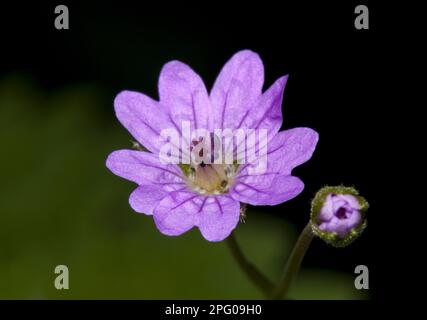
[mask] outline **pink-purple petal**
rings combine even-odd
[[[229,196],[212,196],[205,198],[203,205],[200,210],[201,215],[199,227],[201,233],[206,240],[211,241],[221,241],[228,237],[237,225],[240,217],[240,205],[238,201]]]
[[[353,210],[350,216],[347,220],[347,225],[349,230],[350,230],[360,224],[362,218],[361,214],[359,210]]]
[[[253,205],[276,205],[289,200],[295,197],[302,192],[304,185],[302,181],[297,177],[286,175],[276,175],[269,178],[265,176],[257,175],[259,176],[248,176],[238,180],[230,192],[230,193],[233,198],[241,202]]]
[[[160,137],[161,130],[166,129],[174,130],[178,135],[180,131],[175,127],[167,109],[158,102],[141,93],[129,91],[123,91],[115,97],[114,105],[117,117],[124,127],[132,134],[135,139],[151,152],[157,153],[164,144],[165,143]]]
[[[159,205],[154,210],[153,215],[155,223],[160,232],[166,235],[173,236],[177,236],[189,230],[194,226],[199,224],[200,215],[199,213],[199,209],[201,205],[201,200],[197,194],[190,192],[179,191],[170,193],[160,201]]]
[[[266,129],[269,140],[275,136],[280,129],[283,121],[282,116],[282,103],[283,93],[287,82],[288,76],[283,76],[275,81],[275,83],[265,92],[261,96],[255,106],[248,110],[239,124],[239,128],[256,129]]]
[[[158,85],[160,101],[162,105],[167,107],[175,125],[181,129],[182,121],[188,121],[191,125],[192,129],[202,128],[208,130],[213,129],[212,109],[206,88],[202,80],[190,67],[183,63],[178,61],[172,61],[164,65],[161,72]]]
[[[259,174],[261,175],[270,175],[274,173],[282,175],[291,175],[292,169],[310,159],[315,149],[318,139],[318,133],[309,128],[295,128],[280,132],[269,142],[264,146],[267,160],[267,167],[265,172]],[[250,174],[250,169],[259,166],[259,160],[256,163],[243,165],[238,176],[245,176]],[[268,176],[265,178],[269,180]]]
[[[111,153],[107,158],[106,165],[113,173],[121,177],[134,182],[140,185],[145,184],[149,184],[171,186],[183,184],[182,176],[182,172],[177,166],[170,164],[161,164],[158,156],[151,153],[131,150],[119,150]]]
[[[168,193],[160,187],[155,185],[143,185],[135,189],[131,194],[129,199],[129,203],[133,210],[139,213],[142,213],[148,215],[152,215],[154,210],[163,198],[167,196]]]
[[[360,204],[356,197],[352,196],[354,195],[344,194],[337,194],[336,197],[340,199],[341,199],[349,204],[353,209],[357,209],[357,210],[361,208]]]
[[[239,202],[229,196],[203,196],[187,191],[179,191],[170,193],[160,201],[153,214],[154,220],[159,231],[166,235],[175,236],[179,235],[189,230],[196,225],[205,239],[209,241],[222,241],[232,232],[239,222],[240,210],[240,206]]]
[[[323,221],[330,221],[334,216],[334,208],[331,194],[328,194],[327,196],[324,204],[320,211],[319,218],[320,219]]]
[[[215,82],[210,95],[210,99],[212,103],[215,123],[215,128],[219,129],[223,128],[236,129],[250,109],[254,108],[262,93],[262,88],[264,80],[264,70],[262,61],[257,54],[249,50],[244,50],[237,53],[224,65]]]

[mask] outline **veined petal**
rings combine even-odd
[[[238,126],[239,128],[248,129],[263,129],[267,130],[268,140],[275,136],[280,129],[283,121],[281,107],[282,109],[282,103],[283,93],[287,82],[288,76],[284,76],[276,80],[266,92],[264,92],[257,102],[255,106],[249,109],[242,118]]]
[[[106,166],[115,174],[121,177],[134,182],[140,185],[144,185],[148,184],[161,186],[166,190],[180,184],[184,185],[181,171],[177,166],[170,164],[160,164],[159,156],[151,153],[131,150],[118,150],[110,154],[107,159]]]
[[[170,193],[160,201],[159,205],[154,210],[153,215],[155,223],[160,232],[166,235],[173,236],[179,235],[191,229],[191,228],[199,223],[199,209],[201,205],[201,200],[197,194],[190,192],[180,191]]]
[[[277,175],[269,181],[267,177],[258,175],[259,176],[249,176],[239,180],[230,191],[231,196],[235,199],[241,202],[253,205],[276,205],[289,200],[295,197],[303,190],[304,186],[303,182],[299,178],[288,175]]]
[[[134,137],[134,138],[150,151],[154,153],[158,153],[160,149],[165,143],[160,137],[162,129],[169,129],[174,131],[179,138],[180,132],[174,123],[166,108],[164,107],[158,102],[141,93],[129,91],[123,91],[115,97],[114,105],[117,117],[122,124]]]
[[[208,130],[212,130],[213,124],[211,105],[206,88],[202,80],[190,67],[183,63],[178,61],[172,61],[164,65],[160,75],[158,84],[160,100],[161,104],[167,107],[171,116],[177,127],[181,129],[182,121],[188,121],[193,129],[202,128]]]
[[[259,99],[262,93],[262,88],[264,80],[264,70],[262,61],[257,54],[249,50],[244,50],[237,53],[225,64],[217,78],[210,94],[214,117],[215,129],[236,129],[242,121],[246,114],[255,104]]]
[[[229,235],[239,222],[240,210],[240,206],[239,202],[229,196],[203,196],[187,191],[177,191],[169,194],[164,198],[154,210],[154,218],[156,225],[161,232],[165,234],[174,236],[179,235],[189,230],[194,226],[199,227],[200,231],[205,239],[209,241],[221,241]]]
[[[318,139],[318,134],[313,130],[309,128],[296,128],[281,132],[274,137],[271,142],[263,146],[266,150],[266,159],[259,158],[257,162],[243,166],[238,174],[236,183],[231,192],[232,196],[236,199],[242,202],[254,205],[275,205],[285,201],[289,200],[297,195],[302,191],[304,186],[300,179],[291,176],[292,169],[310,159],[317,143]],[[258,174],[256,170],[251,170],[260,165],[260,161],[266,161],[266,169]]]
[[[245,155],[240,151],[242,145],[245,146],[246,155],[263,147],[268,142],[272,140],[280,129],[283,121],[281,108],[283,93],[288,77],[286,76],[280,78],[261,96],[256,105],[247,111],[242,118],[238,126],[240,129],[244,129],[247,133],[246,142],[246,147],[242,142],[237,148],[237,158],[241,158]],[[265,130],[266,135],[262,134],[266,141],[259,141],[261,134],[260,130]],[[248,141],[255,141],[255,143],[249,144]]]
[[[135,189],[130,196],[129,203],[133,210],[139,213],[143,213],[147,215],[152,215],[154,209],[160,202],[163,198],[167,196],[168,193],[160,187],[155,185],[143,185]]]
[[[229,196],[212,196],[206,198],[203,206],[201,209],[201,218],[199,226],[200,231],[205,239],[209,241],[221,241],[228,237],[237,225],[240,217],[240,203],[231,197]]]
[[[238,176],[246,176],[252,174],[250,170],[260,166],[260,161],[267,161],[267,166],[265,172],[259,173],[261,175],[270,174],[291,175],[292,169],[310,159],[314,151],[318,141],[318,136],[317,132],[309,128],[295,128],[280,132],[269,142],[260,146],[261,150],[257,151],[261,154],[266,153],[266,159],[262,157],[258,157],[258,159],[250,164],[243,165]]]

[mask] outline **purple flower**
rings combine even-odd
[[[105,165],[115,174],[138,184],[129,199],[130,206],[137,212],[153,216],[156,226],[164,235],[177,236],[197,226],[205,239],[212,241],[220,241],[226,238],[238,224],[240,213],[240,202],[255,205],[275,205],[294,198],[303,190],[305,184],[299,179],[291,175],[292,169],[310,159],[318,140],[318,134],[310,128],[296,128],[279,132],[282,122],[281,104],[287,76],[281,77],[263,93],[264,72],[262,61],[256,53],[245,49],[235,54],[222,69],[209,95],[202,80],[189,66],[177,61],[171,61],[163,67],[158,81],[159,102],[141,93],[128,91],[120,92],[114,102],[116,114],[119,120],[135,138],[142,145],[151,152],[131,150],[119,150],[110,154]],[[216,129],[263,129],[266,133],[267,160],[264,172],[256,172],[254,163],[236,164],[208,164],[203,162],[189,165],[183,164],[161,163],[159,155],[166,141],[160,138],[162,130],[168,129],[182,135],[184,122],[190,123],[191,130],[204,128],[213,136]],[[189,150],[204,140],[196,139]],[[178,146],[180,155],[184,153],[183,146]]]
[[[357,199],[353,195],[345,194],[335,194],[333,193],[328,195],[318,217],[320,231],[335,232],[343,239],[350,231],[361,223],[362,217],[360,211],[361,207]]]

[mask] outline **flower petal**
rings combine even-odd
[[[163,129],[169,129],[174,131],[179,138],[180,132],[174,123],[166,108],[164,107],[158,102],[141,93],[129,91],[123,91],[115,97],[114,105],[117,117],[122,124],[135,138],[139,142],[146,148],[156,154],[165,143],[160,137],[160,134]]]
[[[215,129],[220,129],[224,128],[237,129],[246,113],[252,108],[259,99],[262,93],[262,88],[264,80],[264,71],[263,64],[259,56],[255,53],[249,50],[244,50],[237,53],[225,64],[217,78],[210,94],[210,99],[212,103],[215,125]]]
[[[238,125],[239,129],[244,129],[247,133],[245,151],[246,155],[260,149],[273,139],[281,128],[282,122],[282,113],[281,108],[283,92],[287,81],[287,76],[280,78],[261,96],[255,107],[248,110],[244,115]],[[245,156],[240,150],[243,145],[243,141],[237,148],[237,158],[242,158]],[[265,130],[266,134],[262,136],[260,130]],[[258,133],[258,138],[256,137]]]
[[[172,236],[177,236],[189,230],[194,226],[198,226],[204,238],[210,241],[221,241],[229,235],[239,222],[240,210],[240,203],[229,196],[201,196],[195,193],[187,191],[177,191],[169,194],[161,200],[159,204],[154,210],[153,216],[157,227],[164,234]]]
[[[201,214],[199,228],[204,238],[209,241],[221,241],[228,237],[237,225],[240,217],[240,203],[229,196],[211,196],[205,198],[202,207],[200,208]]]
[[[332,221],[322,223],[319,227],[320,230],[328,232],[334,232],[336,233],[342,238],[347,234],[349,229],[347,225],[347,221],[345,220],[341,220],[335,217],[330,220]]]
[[[286,175],[290,175],[293,168],[305,162],[310,159],[315,149],[318,139],[318,133],[309,128],[295,128],[280,132],[273,138],[271,142],[264,144],[259,152],[266,154],[266,159],[258,156],[258,159],[250,164],[242,165],[239,175],[243,177],[248,175],[257,174],[255,169],[261,165],[261,161],[267,161],[267,166],[264,172],[260,172],[259,175],[268,175],[270,176],[274,174]]]
[[[135,189],[130,196],[129,203],[133,210],[139,213],[143,213],[147,215],[152,215],[154,210],[163,198],[167,196],[168,193],[159,186],[151,185],[143,185]]]
[[[299,178],[288,175],[276,175],[273,179],[260,175],[255,175],[251,176],[248,176],[236,182],[230,193],[233,198],[241,202],[253,205],[276,205],[289,200],[295,197],[303,190],[304,186],[303,182]]]
[[[352,196],[354,195],[344,194],[337,194],[336,197],[343,200],[350,205],[352,209],[354,209],[359,210],[361,207],[359,202],[356,197]]]
[[[148,184],[153,185],[157,185],[167,190],[176,190],[176,186],[183,186],[184,184],[181,171],[177,166],[170,164],[161,164],[158,156],[150,153],[131,150],[118,150],[109,155],[106,162],[106,166],[115,174],[128,180],[135,182],[140,185],[144,185]]]
[[[201,78],[187,65],[178,61],[172,61],[164,65],[161,72],[158,85],[161,104],[167,107],[177,127],[181,129],[182,121],[189,121],[192,129],[202,128],[208,130],[212,129],[213,123],[211,105],[206,88]]]
[[[160,232],[166,235],[173,236],[179,235],[191,229],[191,228],[199,223],[199,209],[202,201],[197,194],[190,192],[180,191],[170,193],[164,198],[154,210],[153,215],[155,223]]]
[[[260,165],[260,161],[266,161],[260,157],[255,163],[243,166],[238,174],[236,184],[232,191],[233,197],[239,201],[255,205],[274,205],[288,200],[299,194],[303,189],[304,185],[299,179],[290,175],[293,168],[306,161],[310,158],[314,150],[318,140],[318,134],[313,130],[309,128],[296,128],[281,132],[275,136],[271,142],[263,146],[266,150],[266,158],[267,165],[264,171],[257,173],[256,167]]]
[[[334,216],[333,200],[333,196],[330,194],[328,194],[320,211],[318,218],[319,219],[322,221],[330,221]]]
[[[355,210],[351,213],[350,217],[346,220],[347,224],[347,226],[349,230],[359,225],[362,219],[362,217],[360,211],[356,210]]]
[[[267,130],[268,141],[275,136],[280,129],[283,121],[282,116],[282,103],[283,93],[287,82],[288,76],[283,76],[275,81],[275,83],[264,93],[262,95],[254,107],[250,108],[243,116],[238,126],[239,128],[248,129],[263,129]]]

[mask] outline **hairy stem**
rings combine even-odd
[[[314,235],[311,228],[310,221],[303,230],[298,239],[285,266],[284,270],[276,288],[272,291],[271,298],[278,299],[286,296],[288,292],[290,286],[297,275],[306,252],[309,247]]]
[[[231,253],[239,266],[251,281],[267,296],[269,296],[274,288],[273,284],[254,266],[251,262],[247,260],[239,246],[233,234],[231,234],[226,240],[226,241]]]

